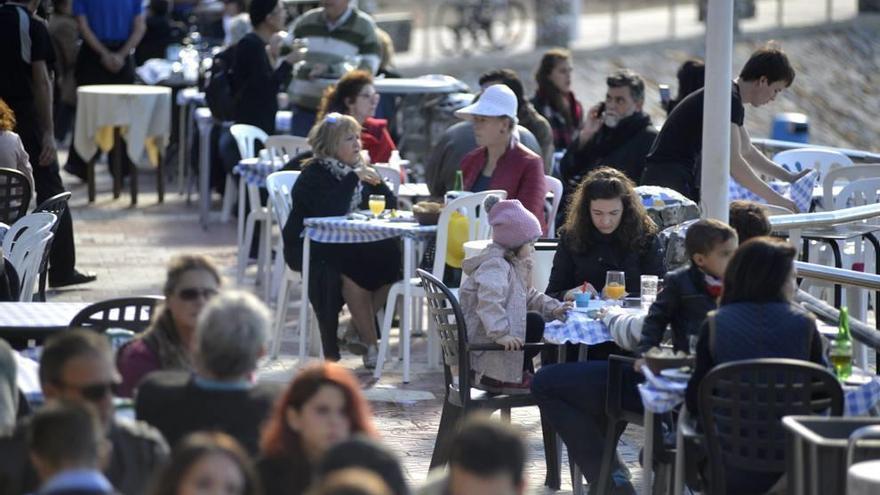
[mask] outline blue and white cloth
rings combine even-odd
[[[400,212],[402,218],[392,220],[386,219],[372,219],[366,214],[356,214],[347,216],[305,218],[304,223],[305,227],[304,234],[314,241],[326,243],[369,243],[396,237],[406,237],[417,240],[426,240],[432,238],[436,235],[437,225],[423,226],[410,219],[407,212]]]
[[[793,201],[796,205],[799,211],[794,213],[803,212],[809,212],[813,197],[813,192],[818,179],[818,173],[815,171],[811,171],[793,183],[781,182],[776,181],[768,183],[771,188],[779,194]],[[731,177],[729,181],[729,200],[747,200],[766,204],[766,200],[738,183]]]
[[[593,345],[613,340],[609,330],[606,325],[599,320],[591,319],[584,313],[574,311],[570,311],[565,322],[557,321],[550,322],[546,324],[544,332],[544,340],[551,343],[556,344],[572,343],[579,344]]]
[[[646,366],[642,366],[642,372],[646,378],[645,382],[638,385],[644,407],[654,413],[663,413],[671,411],[684,401],[687,382],[675,381],[654,375]],[[863,385],[844,387],[844,416],[876,416],[880,415],[878,408],[880,404],[880,377],[874,375],[871,381]]]
[[[262,160],[258,158],[242,159],[233,169],[234,173],[239,175],[245,180],[247,184],[264,188],[266,187],[266,179],[269,175],[282,169],[285,164],[280,161],[274,161]]]

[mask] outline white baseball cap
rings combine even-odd
[[[473,116],[488,116],[495,117],[506,116],[513,120],[514,124],[518,123],[517,114],[518,105],[516,97],[512,90],[507,86],[503,84],[495,84],[486,88],[481,94],[476,102],[472,104],[460,109],[455,112],[456,117],[467,120],[472,120]]]

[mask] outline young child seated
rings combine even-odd
[[[542,234],[541,226],[536,217],[517,200],[500,200],[497,196],[489,195],[483,205],[493,230],[492,243],[478,255],[464,260],[461,267],[467,278],[460,287],[459,298],[467,327],[469,343],[498,343],[507,351],[520,351],[524,342],[538,342],[542,339],[545,319],[565,319],[566,311],[571,308],[571,303],[562,303],[533,288],[531,280],[533,244]],[[494,393],[527,393],[531,383],[530,362],[537,352],[522,352],[479,351],[471,353],[471,365],[476,377],[474,385]]]
[[[664,278],[664,287],[651,307],[643,325],[637,351],[643,353],[655,346],[659,346],[664,336],[667,326],[671,326],[673,346],[675,350],[689,351],[689,336],[695,336],[707,313],[717,307],[717,300],[721,292],[724,271],[738,244],[737,235],[733,228],[717,220],[703,219],[689,227],[686,237],[686,251],[690,260],[688,265],[666,274]]]

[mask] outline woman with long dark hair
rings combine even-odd
[[[169,264],[164,289],[165,303],[155,311],[152,322],[147,330],[121,348],[117,354],[117,365],[122,381],[115,393],[126,398],[133,396],[136,388],[148,373],[158,370],[192,370],[192,351],[197,320],[209,299],[217,294],[222,284],[220,272],[209,258],[199,255],[182,255],[173,258]]]
[[[583,107],[572,92],[572,70],[571,55],[569,51],[560,48],[556,48],[548,51],[544,54],[535,75],[535,79],[538,87],[536,93],[531,102],[537,111],[549,121],[553,130],[555,150],[563,151],[568,148],[581,124],[583,117]]]
[[[229,495],[262,495],[261,485],[249,458],[242,447],[231,436],[218,432],[211,433],[201,432],[186,436],[175,448],[169,461],[159,477],[152,495],[198,495],[206,493],[221,493]]]
[[[603,167],[590,172],[580,184],[568,206],[546,293],[558,299],[570,300],[586,283],[588,288],[598,295],[604,288],[607,271],[625,271],[626,290],[630,293],[637,293],[640,289],[640,275],[655,275],[662,276],[665,272],[663,250],[656,236],[657,228],[646,211],[632,181],[619,171],[608,167]]]
[[[792,302],[797,289],[794,266],[797,250],[789,242],[770,237],[757,237],[742,244],[727,266],[719,309],[710,313],[701,328],[697,345],[695,370],[688,384],[686,395],[687,408],[693,416],[698,414],[698,391],[703,378],[714,366],[733,361],[762,358],[784,358],[804,360],[826,366],[821,337],[817,330],[814,315]],[[755,472],[727,466],[725,470],[726,493],[764,493],[778,481],[782,473]]]
[[[299,372],[277,404],[264,430],[261,445],[261,457],[256,464],[264,483],[266,495],[296,495],[304,493],[311,485],[322,457],[331,447],[357,434],[376,437],[369,407],[354,376],[346,369],[334,363],[324,362],[306,367]]]

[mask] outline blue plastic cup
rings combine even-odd
[[[574,294],[575,302],[575,306],[584,308],[588,307],[591,299],[591,292],[579,292]]]

